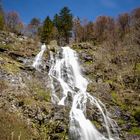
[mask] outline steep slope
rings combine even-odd
[[[68,139],[69,109],[68,107],[59,106],[51,104],[51,97],[50,80],[48,76],[48,68],[49,70],[48,61],[48,52],[46,51],[43,58],[43,63],[47,66],[38,71],[37,71],[31,66],[35,56],[40,50],[40,42],[21,36],[17,36],[11,33],[0,32],[0,135],[0,139],[5,140],[10,138],[14,140],[21,139],[25,140],[32,139],[36,140],[51,139],[65,140]],[[80,58],[79,60],[83,69],[83,74],[87,77],[90,82],[88,86],[88,91],[98,97],[102,101],[104,102],[112,116],[117,122],[120,127],[120,134],[122,139],[127,140],[140,140],[140,119],[140,89],[140,65],[139,58],[135,65],[133,59],[137,54],[135,54],[136,50],[132,51],[128,45],[122,43],[116,51],[110,49],[108,44],[104,44],[97,46],[95,46],[89,43],[80,43],[78,44],[73,44],[71,47],[78,52]],[[99,115],[97,109],[88,106],[87,116],[96,126],[101,132],[102,130],[98,117]],[[49,48],[54,52],[58,50],[54,46]]]
[[[50,97],[51,93],[50,92],[50,81],[48,77],[48,67],[44,68],[40,72],[31,67],[35,56],[40,50],[40,43],[31,39],[21,36],[16,36],[15,34],[4,32],[0,32],[0,92],[0,139],[3,140],[9,139],[18,140],[16,139],[28,140],[32,139],[36,140],[51,139],[67,139],[67,127],[66,127],[68,119],[66,119],[68,114],[66,109],[62,107],[59,107],[52,105]],[[44,55],[44,64],[46,64],[48,54],[47,51]]]
[[[117,122],[120,128],[122,139],[133,140],[131,139],[135,140],[140,139],[140,126],[139,122],[140,114],[140,72],[139,65],[140,67],[140,62],[138,59],[136,66],[135,65],[134,61],[131,60],[135,57],[135,55],[129,47],[123,44],[119,44],[124,46],[115,51],[111,51],[111,50],[107,44],[103,44],[98,46],[93,46],[92,44],[88,43],[82,43],[80,44],[75,44],[72,46],[79,54],[81,64],[83,67],[83,72],[88,79],[89,79],[90,83],[88,87],[88,91],[95,96],[101,99],[106,105],[109,111],[111,112],[112,116]],[[98,114],[92,108],[88,108],[93,111],[90,111],[90,115],[88,115],[97,125],[97,127],[100,127],[98,118]],[[134,48],[133,47],[134,51],[139,51]],[[133,55],[129,54],[133,53]]]

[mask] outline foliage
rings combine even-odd
[[[63,38],[64,40],[64,42],[68,44],[69,42],[69,38],[71,37],[72,25],[73,25],[72,20],[73,18],[71,13],[68,7],[64,7],[60,12],[59,15],[57,13],[54,17],[54,21],[53,19],[54,24],[58,31],[59,35],[61,38],[59,38],[59,43],[62,44],[63,42]]]
[[[137,127],[133,127],[130,133],[131,134],[133,134],[140,135],[140,129]]]
[[[48,44],[51,40],[53,36],[52,37],[53,33],[53,30],[54,26],[52,21],[51,20],[49,16],[48,15],[43,24],[41,35],[41,42]]]

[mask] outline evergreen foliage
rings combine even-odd
[[[41,35],[41,42],[44,43],[48,44],[51,40],[53,37],[53,30],[54,26],[52,21],[51,20],[49,16],[48,15],[43,24]]]
[[[54,24],[56,27],[59,33],[60,38],[59,39],[59,43],[62,44],[64,38],[64,42],[68,44],[69,42],[69,38],[71,37],[71,33],[73,24],[73,20],[72,22],[73,17],[71,13],[71,12],[68,7],[63,7],[65,8],[61,9],[59,15],[57,13],[54,17],[54,21],[53,19]]]

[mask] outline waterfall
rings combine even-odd
[[[73,140],[119,140],[119,137],[117,129],[116,131],[117,125],[114,120],[113,120],[109,117],[110,115],[107,111],[105,106],[100,100],[95,97],[90,95],[86,90],[87,88],[88,82],[83,76],[80,70],[80,67],[78,63],[78,58],[76,52],[69,47],[61,47],[60,51],[54,56],[52,52],[50,54],[51,67],[50,68],[49,75],[51,80],[52,92],[52,102],[55,104],[62,105],[66,106],[69,105],[71,109],[69,114],[70,122],[70,139]],[[96,127],[93,122],[86,118],[86,113],[87,103],[97,108],[100,113],[102,117],[102,126],[103,126],[105,130],[105,134],[102,134]],[[61,91],[58,95],[57,90],[57,86],[61,87],[60,91]],[[72,99],[70,104],[69,97],[69,95]]]
[[[46,49],[46,45],[44,43],[41,47],[41,50],[36,56],[32,66],[36,69],[39,70],[41,69],[38,67],[42,65],[42,60],[43,54]]]

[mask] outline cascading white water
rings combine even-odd
[[[43,54],[46,49],[46,45],[44,43],[41,47],[41,51],[39,52],[35,58],[35,59],[32,66],[36,69],[39,70],[40,70],[39,67],[40,65],[41,67]]]
[[[106,109],[104,104],[98,99],[97,98],[92,96],[87,92],[86,91],[88,83],[88,81],[82,76],[78,62],[78,58],[76,52],[70,48],[68,47],[62,47],[61,49],[56,56],[55,58],[52,53],[53,52],[50,53],[51,63],[52,64],[49,73],[50,79],[51,77],[52,91],[52,102],[59,105],[65,105],[68,100],[68,98],[69,94],[72,98],[72,104],[70,112],[70,139],[73,140],[119,140],[119,136],[116,129],[117,126],[115,122],[111,119],[110,120],[109,114]],[[106,131],[106,135],[101,134],[92,122],[86,118],[86,107],[87,103],[97,108],[100,113],[102,117],[103,121],[102,125],[103,125]],[[58,96],[55,91],[55,82],[59,83],[62,89],[62,95]]]

